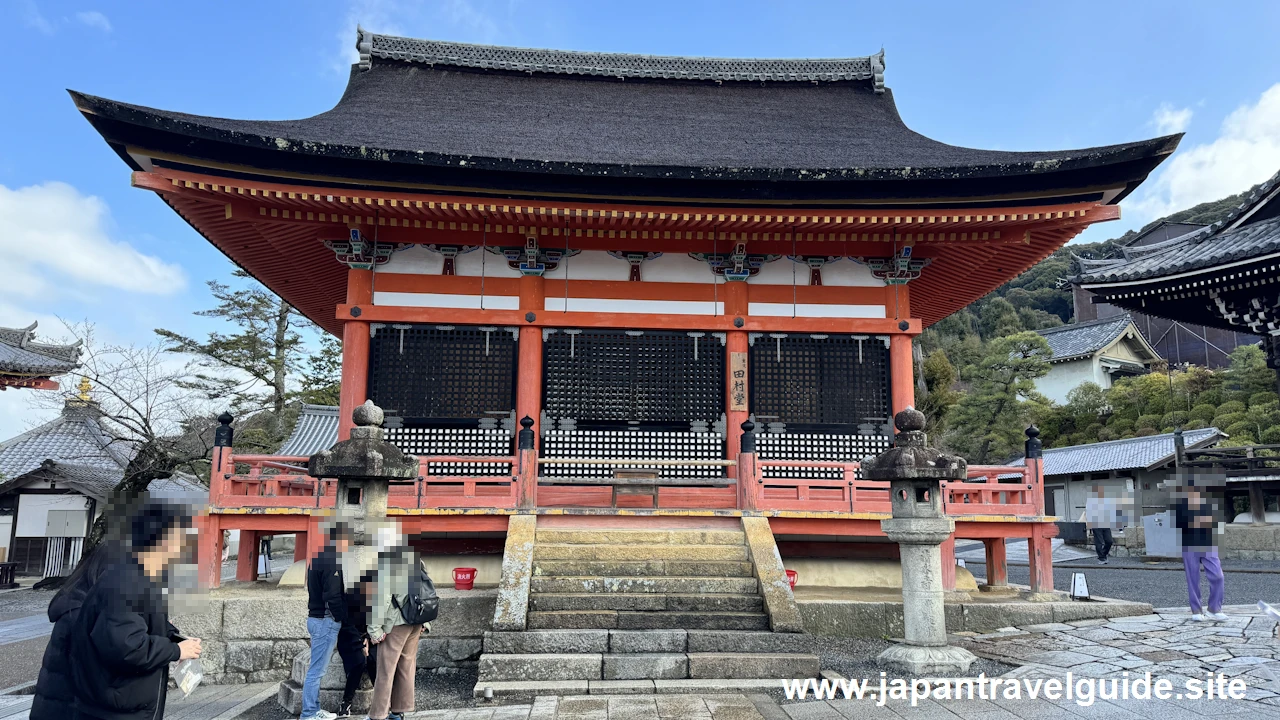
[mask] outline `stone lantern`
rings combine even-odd
[[[386,519],[389,485],[393,482],[415,482],[419,475],[419,461],[416,456],[408,455],[384,439],[383,411],[370,400],[352,411],[354,425],[347,440],[340,441],[331,448],[311,456],[308,461],[308,474],[318,479],[337,479],[336,517],[352,525],[354,545],[363,546],[369,545],[369,532]]]
[[[945,455],[927,446],[924,414],[910,407],[898,412],[894,419],[898,431],[895,446],[861,466],[867,480],[886,480],[890,483],[892,519],[882,521],[882,527],[889,539],[899,544],[902,568],[905,642],[886,649],[879,657],[881,661],[897,666],[912,676],[965,673],[977,658],[968,650],[947,645],[940,546],[954,532],[954,522],[943,511],[941,482],[945,480],[962,481],[968,476],[965,459]]]

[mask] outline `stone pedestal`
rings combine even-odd
[[[961,674],[965,672],[977,658],[964,648],[948,647],[946,634],[940,546],[954,531],[954,521],[948,518],[898,518],[882,521],[882,527],[889,539],[899,544],[902,564],[905,643],[889,647],[878,657],[881,661],[895,666],[914,676]]]

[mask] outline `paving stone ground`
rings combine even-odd
[[[957,639],[957,643],[984,657],[1020,666],[1011,674],[1024,676],[1063,677],[1068,670],[1076,677],[1121,678],[1127,673],[1132,677],[1150,672],[1153,678],[1166,678],[1181,688],[1188,678],[1204,679],[1211,673],[1244,680],[1248,687],[1246,699],[1257,711],[1271,711],[1280,718],[1280,641],[1276,637],[1277,621],[1264,615],[1254,606],[1232,606],[1223,609],[1230,619],[1220,622],[1194,622],[1186,609],[1162,609],[1151,615],[1104,620],[1085,620],[1069,623],[1024,626],[1014,631]],[[1214,714],[1220,710],[1216,703],[1212,705]]]
[[[538,697],[532,704],[465,709],[442,710],[413,713],[406,716],[410,720],[787,720],[787,716],[766,696],[747,696],[739,694],[719,695],[601,696]]]

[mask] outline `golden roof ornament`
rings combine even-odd
[[[93,387],[87,377],[82,376],[77,388],[79,401],[88,402],[92,400],[90,393]]]

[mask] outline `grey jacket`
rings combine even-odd
[[[397,605],[408,595],[410,576],[418,571],[416,556],[395,554],[389,557],[380,557],[378,561],[374,595],[371,605],[367,631],[371,639],[378,641],[396,626],[406,624]],[[424,628],[428,633],[430,629],[429,622]]]

